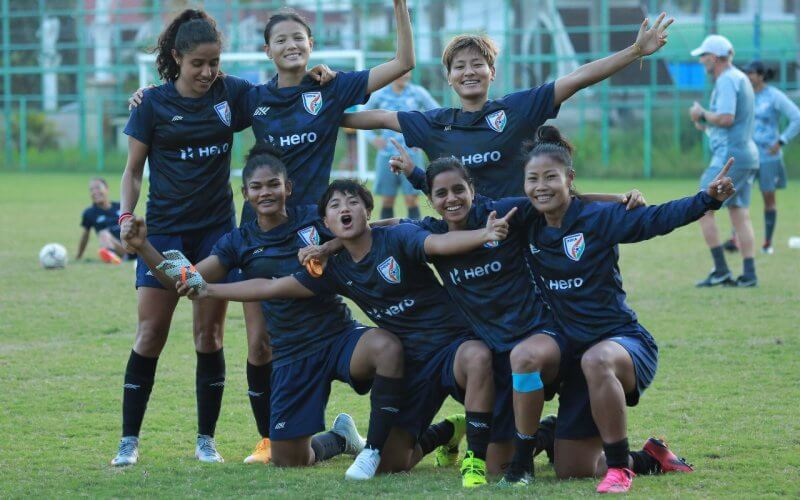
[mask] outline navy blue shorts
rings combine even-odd
[[[233,229],[233,225],[225,224],[215,228],[205,229],[178,234],[150,235],[147,239],[157,251],[162,252],[173,249],[180,250],[192,264],[196,264],[209,256],[214,245],[219,239]],[[136,287],[164,288],[154,276],[142,258],[138,256],[136,271]]]
[[[636,390],[626,395],[627,406],[636,406],[642,394],[654,379],[658,362],[658,348],[655,341],[648,331],[636,321],[618,329],[608,336],[583,348],[578,355],[574,356],[567,370],[560,389],[559,406],[555,438],[576,440],[597,437],[599,433],[592,416],[588,388],[580,363],[582,355],[592,346],[603,340],[611,340],[621,345],[631,356],[636,377]]]
[[[417,440],[425,429],[426,430],[441,407],[447,396],[451,396],[462,404],[464,400],[464,390],[458,386],[454,373],[455,359],[458,348],[465,342],[472,339],[465,337],[454,341],[434,354],[427,361],[422,362],[406,359],[405,370],[405,375],[407,394],[403,407],[402,413],[396,425],[408,432]]]
[[[271,381],[271,395],[270,440],[288,440],[312,435],[325,429],[325,410],[330,394],[332,381],[337,380],[348,384],[360,395],[366,394],[371,389],[372,381],[353,381],[350,376],[350,364],[353,353],[359,340],[370,328],[358,325],[337,338],[331,345],[307,357],[273,369]]]

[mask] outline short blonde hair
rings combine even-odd
[[[472,49],[478,52],[485,58],[488,65],[493,67],[499,52],[496,44],[489,36],[485,35],[461,34],[453,38],[446,46],[442,58],[442,62],[449,74],[453,60],[458,52],[465,49]]]

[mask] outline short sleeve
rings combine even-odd
[[[213,247],[210,255],[214,255],[218,257],[222,265],[229,270],[239,267],[240,263],[239,249],[242,239],[239,229],[235,229],[220,238]]]
[[[536,128],[549,119],[556,118],[558,114],[560,107],[554,106],[554,82],[549,82],[541,86],[509,94],[501,99],[506,105],[508,109],[521,116],[525,116],[529,125]]]
[[[316,295],[329,294],[337,294],[336,278],[332,274],[326,270],[320,278],[311,277],[305,269],[294,274],[293,277],[303,286]],[[329,265],[331,264],[329,260]]]
[[[361,70],[363,71],[341,72],[337,74],[332,83],[337,97],[342,103],[343,110],[354,105],[365,104],[369,98],[367,90],[370,70]]]
[[[81,219],[81,226],[86,229],[90,229],[93,225],[93,221],[91,215],[91,208],[88,208],[83,211]]]
[[[252,115],[255,110],[255,108],[259,93],[258,87],[253,86],[246,91],[240,93],[236,100],[233,101],[234,130],[237,132],[244,130],[252,125]]]
[[[715,90],[716,95],[715,97],[716,103],[714,112],[718,114],[728,114],[736,116],[737,94],[736,82],[731,77],[723,77],[718,80]]]
[[[448,232],[448,228],[445,222],[435,218],[428,216],[420,220],[404,218],[400,220],[400,224],[411,224],[417,226],[430,233],[441,234]]]
[[[431,121],[429,117],[430,110],[427,112],[413,111],[405,112],[401,111],[396,113],[404,139],[408,147],[418,147],[427,151],[428,147],[428,140],[431,130]]]
[[[517,210],[510,220],[510,226],[513,228],[517,228],[524,225],[527,218],[527,211],[535,211],[529,199],[525,197],[512,197],[508,198],[505,198],[495,201],[492,209],[497,212],[498,218],[504,217],[507,213],[515,207]]]
[[[415,224],[398,224],[400,225],[390,227],[389,229],[396,245],[400,247],[405,255],[416,262],[427,262],[427,257],[424,248],[425,239],[432,233]]]
[[[141,104],[133,109],[124,130],[125,134],[149,146],[151,145],[155,126],[155,113],[153,109],[153,90],[149,89],[144,91]]]
[[[228,75],[226,75],[224,79],[228,96],[231,102],[235,102],[242,96],[255,86],[248,81],[244,79]]]

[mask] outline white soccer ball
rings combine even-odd
[[[56,243],[48,243],[39,251],[39,261],[43,268],[48,269],[57,269],[64,268],[67,263],[67,250],[63,245]]]

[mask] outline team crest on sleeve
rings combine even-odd
[[[320,238],[319,234],[317,230],[314,226],[309,226],[298,231],[298,234],[303,242],[307,245],[320,245]]]
[[[221,121],[227,126],[231,127],[231,110],[229,105],[227,101],[223,101],[223,102],[216,104],[214,108]]]
[[[563,245],[564,251],[568,258],[574,261],[579,261],[585,249],[585,241],[583,233],[577,233],[563,237]]]
[[[489,115],[485,118],[488,124],[494,131],[499,132],[503,131],[507,123],[507,117],[504,110],[499,110]]]
[[[302,94],[302,98],[304,107],[307,112],[311,114],[317,116],[323,104],[322,96],[321,92],[317,91],[318,92],[307,92]]]
[[[390,284],[396,285],[401,283],[401,269],[395,258],[391,256],[379,264],[377,268],[381,276]]]

